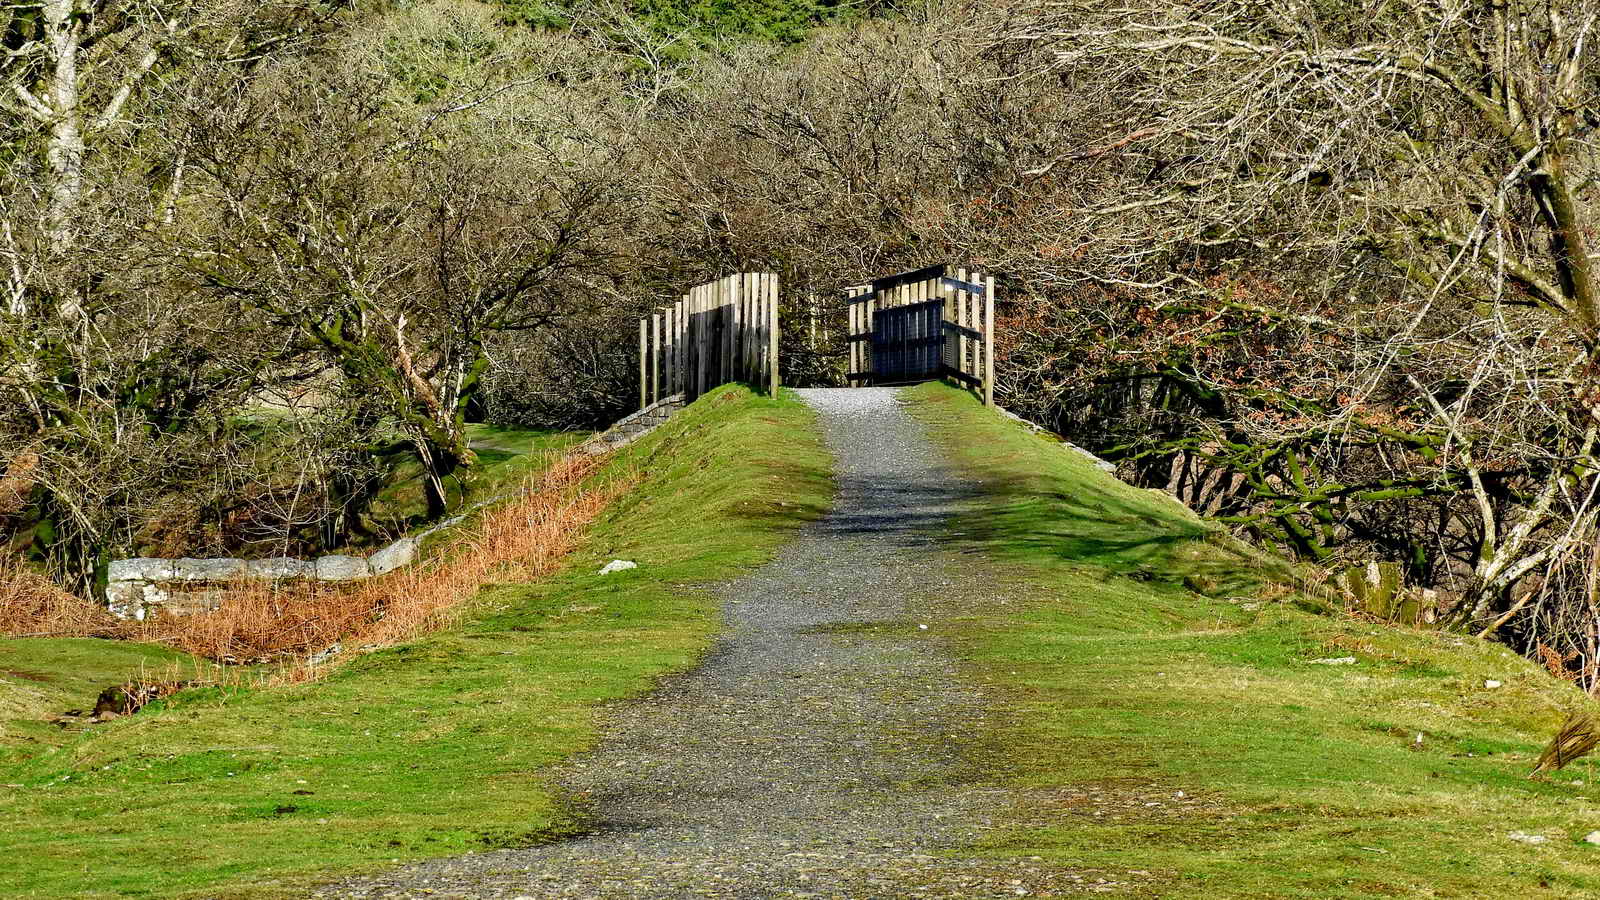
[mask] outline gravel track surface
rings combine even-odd
[[[1111,886],[1039,864],[1018,865],[949,855],[978,836],[1010,799],[981,761],[987,704],[939,648],[942,604],[971,602],[983,589],[936,543],[941,527],[969,487],[942,467],[939,453],[897,403],[893,388],[798,391],[818,412],[836,459],[839,494],[833,512],[799,532],[769,565],[723,587],[729,631],[700,667],[640,699],[611,709],[602,744],[558,773],[562,786],[593,811],[593,832],[549,847],[478,854],[411,865],[382,875],[322,888],[318,897],[695,898],[988,898],[1102,890]]]

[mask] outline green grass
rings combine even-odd
[[[35,639],[0,639],[0,762],[33,756],[71,740],[77,733],[57,727],[49,720],[71,709],[91,711],[102,689],[138,677],[165,678],[169,677],[190,678],[207,675],[212,667],[180,652],[156,645],[77,638],[43,638]]]
[[[564,573],[533,583],[500,584],[482,590],[464,624],[402,646],[353,658],[321,683],[290,688],[192,691],[0,768],[0,858],[27,865],[0,865],[0,897],[298,897],[317,878],[418,858],[537,843],[581,825],[545,780],[546,767],[589,746],[595,738],[595,705],[646,690],[661,674],[686,668],[703,652],[719,624],[714,601],[702,587],[766,560],[788,531],[823,511],[831,494],[829,464],[807,409],[791,399],[761,399],[740,387],[715,391],[621,454],[607,469],[611,477],[636,471],[643,480],[609,509]],[[601,578],[593,573],[612,556],[636,560],[641,568]]]
[[[1524,777],[1565,710],[1588,701],[1503,647],[1455,635],[1364,624],[1341,616],[1313,616],[1259,589],[1284,573],[1283,566],[1237,549],[1168,499],[1120,483],[1046,439],[1030,434],[951,387],[929,384],[909,391],[912,408],[967,472],[985,484],[984,496],[954,530],[991,560],[999,602],[975,616],[959,651],[1006,702],[1009,724],[998,737],[1023,791],[1013,827],[988,840],[979,851],[998,857],[1042,857],[1132,885],[1134,895],[1228,897],[1431,896],[1444,897],[1580,897],[1600,893],[1600,848],[1581,841],[1600,826],[1600,784],[1584,763],[1541,783]],[[1537,847],[1509,839],[1512,831],[1547,835]],[[1357,664],[1333,667],[1309,661],[1347,655]],[[1215,585],[1204,597],[1183,585]]]

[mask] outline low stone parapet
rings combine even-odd
[[[593,456],[612,451],[628,445],[658,427],[686,405],[685,395],[678,394],[665,398],[620,420],[608,429],[591,437],[577,447],[577,451]]]

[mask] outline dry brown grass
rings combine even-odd
[[[306,582],[249,583],[232,586],[217,611],[185,616],[158,614],[142,622],[121,622],[96,605],[73,596],[16,566],[0,569],[0,631],[10,635],[38,634],[117,637],[162,643],[204,658],[225,662],[285,661],[324,650],[336,643],[362,648],[392,645],[449,623],[452,614],[486,582],[511,578],[531,578],[546,574],[578,544],[586,527],[633,479],[623,478],[585,487],[583,483],[605,459],[576,454],[555,460],[516,497],[487,510],[426,561],[348,586]],[[290,662],[274,680],[301,681],[316,677],[319,667]]]
[[[1546,772],[1559,770],[1571,762],[1589,754],[1600,744],[1600,726],[1588,710],[1579,709],[1571,712],[1541,754],[1529,777],[1538,777]]]
[[[103,607],[65,591],[47,577],[30,569],[9,555],[0,554],[0,634],[16,637],[31,636],[109,636],[118,630],[120,622]]]

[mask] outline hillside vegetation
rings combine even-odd
[[[563,572],[547,579],[490,585],[473,598],[459,624],[399,646],[355,656],[312,684],[192,689],[86,732],[57,736],[39,723],[7,723],[5,747],[18,751],[0,760],[0,857],[29,863],[0,867],[0,894],[10,897],[189,896],[300,897],[313,880],[402,860],[542,842],[581,826],[581,816],[543,780],[546,768],[594,741],[596,705],[643,691],[664,673],[691,666],[717,629],[716,601],[706,587],[766,559],[785,534],[822,511],[831,492],[828,464],[803,406],[729,387],[715,391],[610,462],[597,479],[639,475],[638,483],[603,515]],[[168,654],[112,647],[92,669],[78,656],[90,643],[16,640],[0,646],[0,678],[55,685],[49,702],[83,702],[68,687],[144,656],[165,660]],[[595,574],[613,556],[637,561],[639,569],[606,576]]]
[[[1400,628],[1300,609],[1287,565],[1244,550],[1167,498],[1117,482],[1051,439],[1028,433],[954,388],[929,384],[912,391],[911,408],[983,491],[952,528],[955,543],[988,556],[996,602],[977,610],[953,646],[1005,701],[1008,722],[995,749],[1014,760],[1013,782],[1022,790],[1011,828],[980,849],[999,858],[1043,857],[1122,884],[1136,896],[1193,897],[1467,896],[1587,897],[1600,890],[1600,847],[1582,840],[1600,827],[1600,785],[1586,763],[1535,781],[1526,776],[1567,710],[1593,704],[1584,694],[1502,646],[1445,632]]]

